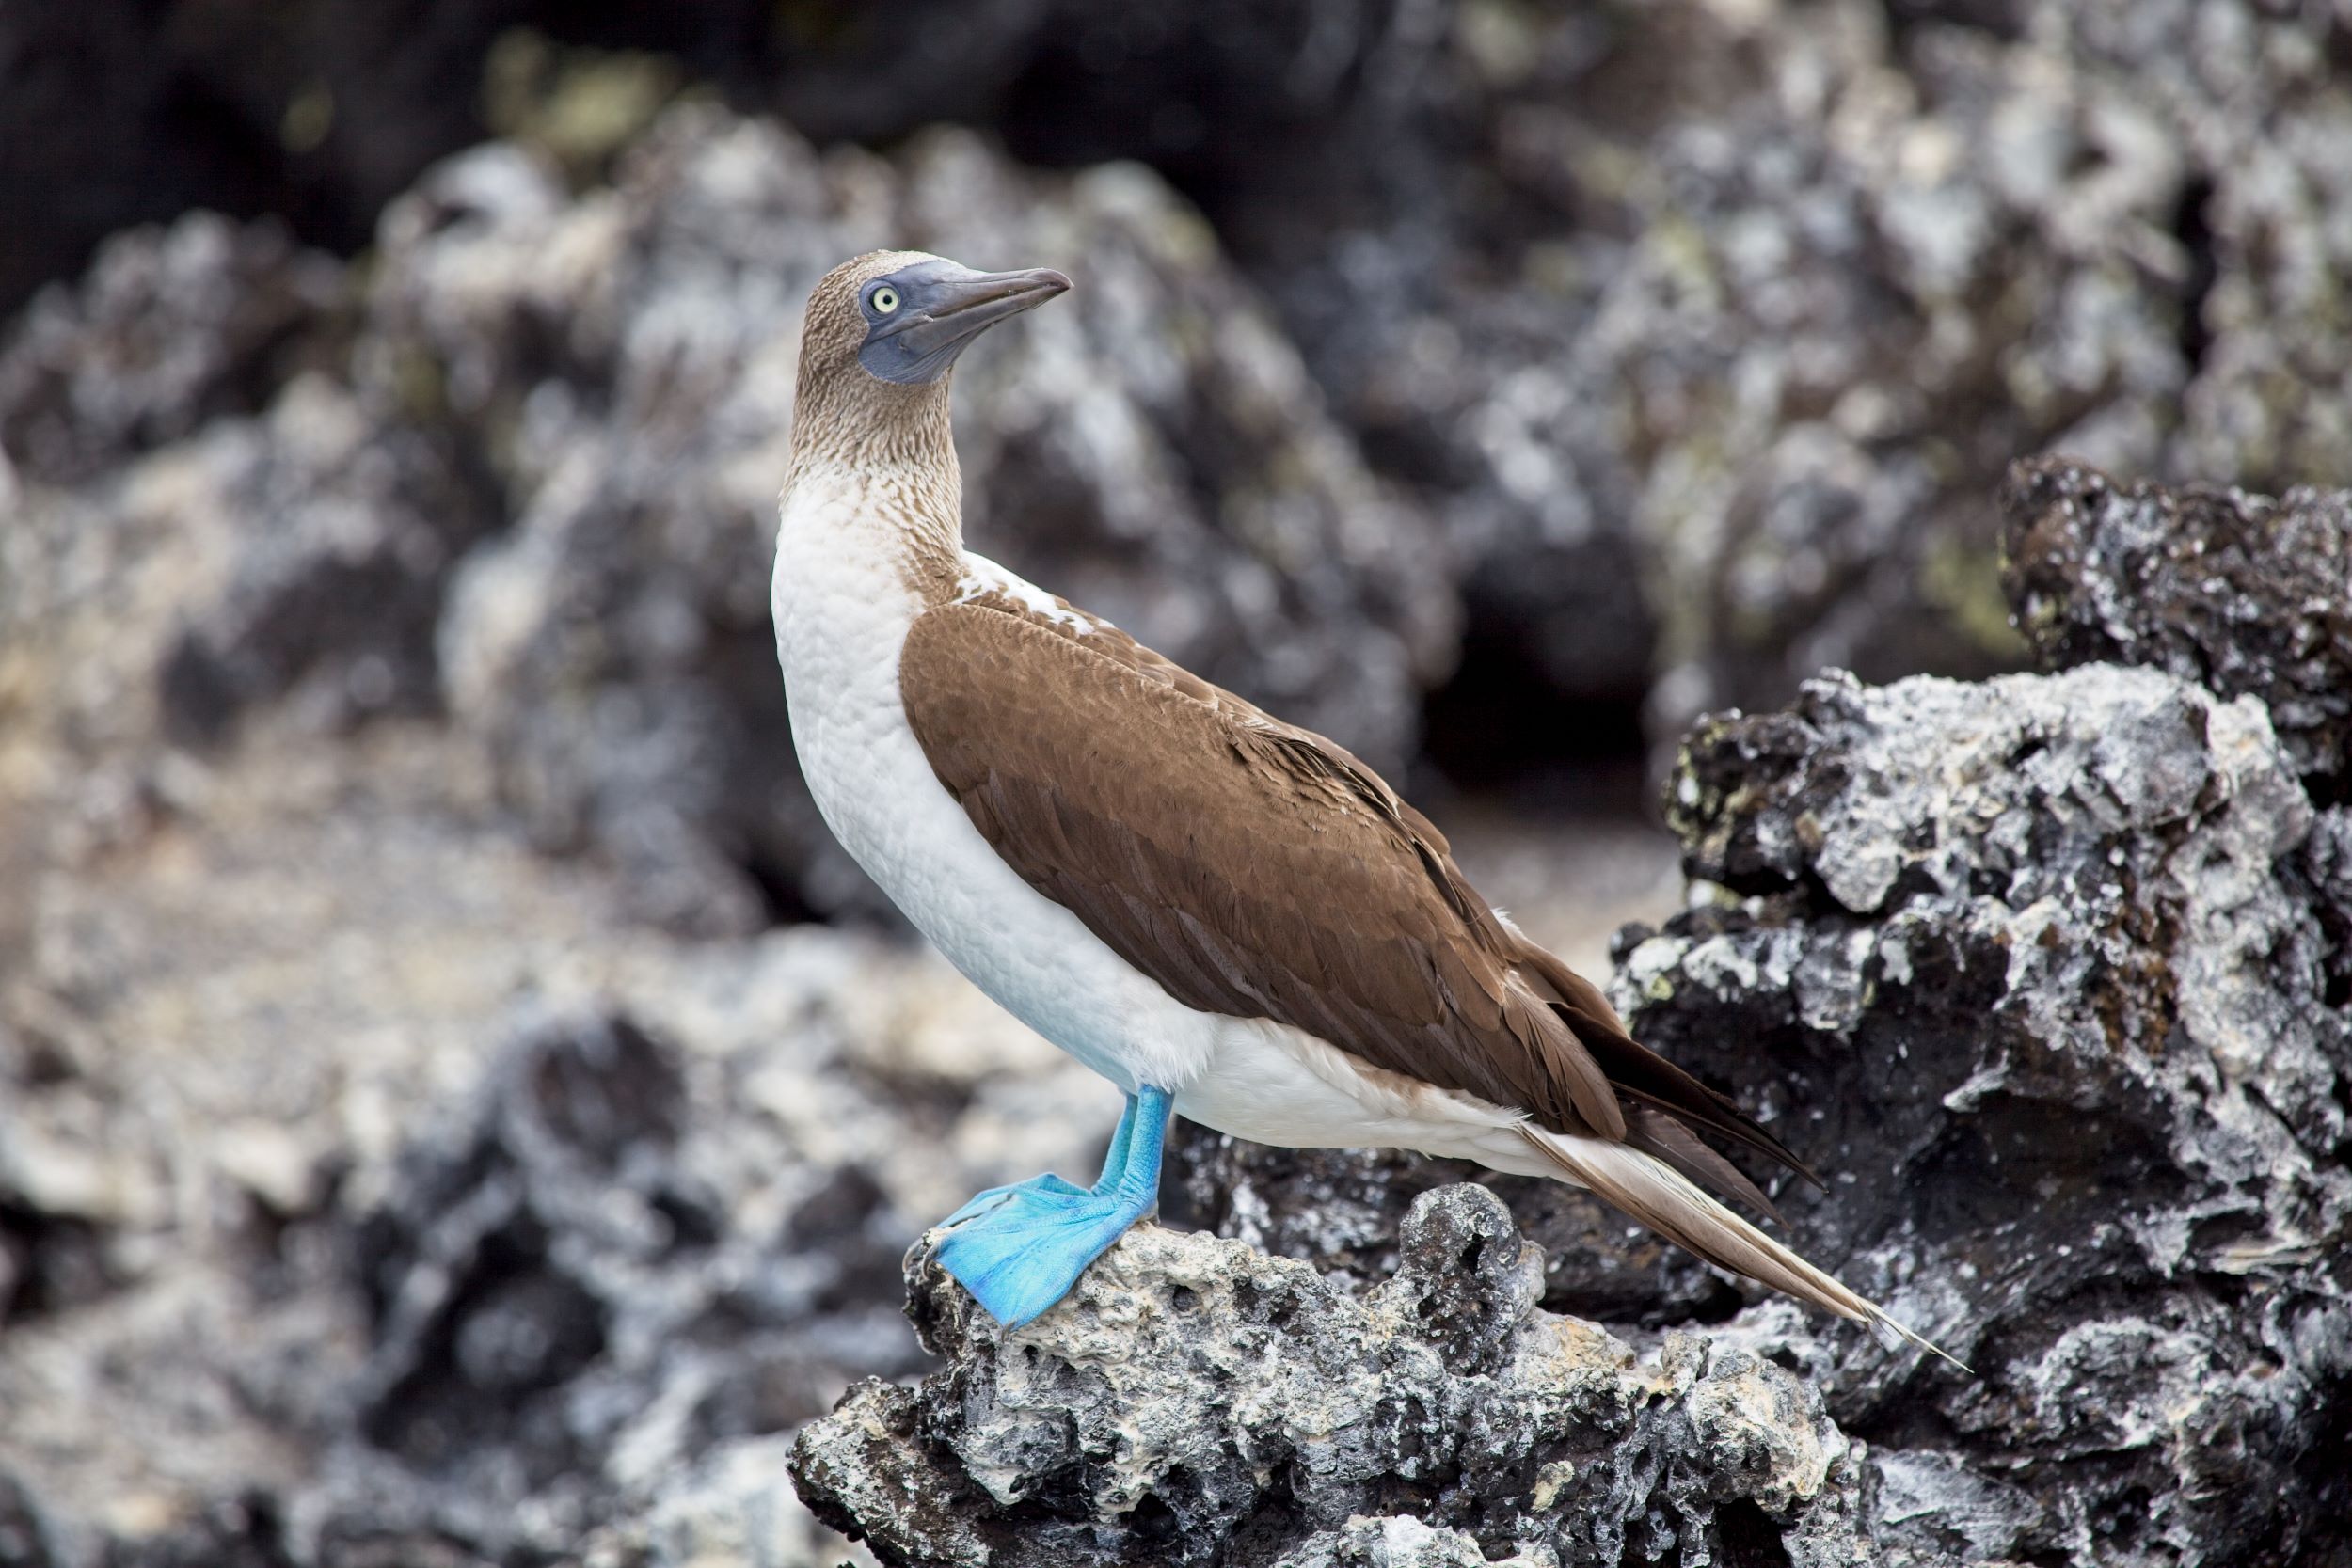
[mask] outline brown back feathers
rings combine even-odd
[[[1461,876],[1443,836],[1365,766],[1329,740],[1280,722],[1066,605],[1051,615],[1009,594],[978,587],[919,616],[903,648],[899,688],[913,729],[937,774],[987,840],[1036,890],[1075,913],[1092,933],[1188,1006],[1291,1024],[1382,1068],[1527,1113],[1549,1131],[1631,1141],[1701,1181],[1759,1205],[1762,1196],[1684,1124],[1729,1135],[1796,1166],[1787,1150],[1727,1102],[1633,1041],[1597,990],[1503,924]]]

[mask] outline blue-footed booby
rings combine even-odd
[[[1126,1109],[1091,1188],[1048,1175],[980,1194],[942,1224],[936,1258],[1000,1323],[1025,1323],[1059,1300],[1094,1259],[1152,1208],[1170,1115],[1247,1139],[1290,1147],[1400,1147],[1581,1185],[1708,1261],[1888,1334],[1914,1338],[1881,1308],[1733,1212],[1708,1189],[1770,1213],[1762,1193],[1700,1133],[1733,1141],[1809,1177],[1793,1153],[1739,1108],[1632,1038],[1600,991],[1479,897],[1437,828],[1350,752],[1192,674],[1108,624],[963,548],[948,385],[955,359],[984,329],[1066,292],[1070,279],[1049,269],[984,274],[922,252],[875,252],[843,263],[815,286],[805,318],[771,601],[795,744],[813,797],[838,839],[939,951],[989,996],[1126,1093]]]

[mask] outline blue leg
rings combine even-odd
[[[1085,1191],[1051,1175],[983,1194],[949,1218],[937,1255],[940,1261],[1001,1323],[1012,1328],[1032,1320],[1065,1295],[1083,1270],[1155,1203],[1170,1097],[1168,1092],[1146,1085],[1129,1100],[1099,1180]]]
[[[1141,1102],[1139,1095],[1126,1095],[1121,1117],[1111,1138],[1098,1180],[1089,1191],[1093,1196],[1102,1196],[1113,1191],[1128,1165]],[[1160,1159],[1159,1144],[1164,1137],[1168,1111],[1165,1092],[1146,1087],[1144,1093],[1159,1097],[1158,1130],[1152,1135],[1154,1148],[1149,1157],[1152,1166],[1151,1177],[1155,1191]]]
[[[1082,1189],[1051,1172],[1019,1182],[987,1189],[977,1195],[940,1224],[940,1228],[955,1227],[993,1209],[1016,1194],[1040,1193],[1061,1196],[1104,1194],[1124,1164],[1136,1114],[1137,1097],[1129,1095],[1106,1155],[1103,1174],[1092,1189]]]

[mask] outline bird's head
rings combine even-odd
[[[942,401],[947,377],[958,356],[988,327],[1068,291],[1070,278],[1048,268],[985,274],[936,256],[915,251],[875,251],[854,258],[830,271],[811,292],[803,329],[798,382],[804,410],[812,402],[870,416]]]

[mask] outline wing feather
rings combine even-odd
[[[1725,1101],[1633,1041],[1597,990],[1502,923],[1462,876],[1441,833],[1358,759],[1327,739],[1284,724],[1063,602],[1042,614],[1032,593],[982,591],[919,615],[901,652],[900,687],[910,722],[936,773],[990,844],[1029,882],[1178,1000],[1209,1012],[1277,1018],[1389,1069],[1526,1111],[1546,1129],[1621,1139],[1643,1106],[1742,1142],[1803,1171],[1785,1147]],[[1674,1154],[1702,1166],[1677,1140]]]

